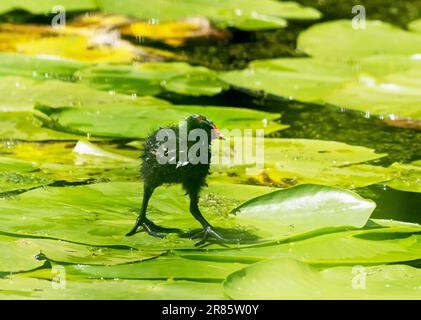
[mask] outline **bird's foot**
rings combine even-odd
[[[131,231],[125,235],[127,236],[131,236],[138,232],[137,231],[139,227],[143,227],[142,231],[146,231],[149,234],[155,237],[162,238],[164,238],[166,233],[177,233],[181,232],[181,230],[174,228],[167,228],[159,226],[155,224],[151,221],[145,218],[143,221],[138,221]]]
[[[201,239],[199,242],[195,244],[196,247],[204,244],[210,240],[211,239],[216,240],[220,242],[231,243],[237,243],[241,240],[237,239],[230,239],[226,238],[216,231],[213,227],[209,226],[205,226],[204,229],[197,233],[190,237],[193,240],[197,239]]]

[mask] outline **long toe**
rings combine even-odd
[[[179,229],[175,228],[168,228],[159,226],[149,220],[145,221],[145,223],[150,227],[148,228],[158,233],[179,233],[183,232]]]
[[[142,225],[144,229],[148,234],[161,239],[165,237],[165,235],[156,231],[149,223],[146,222],[142,224]]]
[[[241,239],[230,239],[226,238],[223,236],[210,226],[208,226],[199,232],[195,234],[190,238],[193,240],[202,240],[195,244],[195,246],[199,246],[207,242],[211,239],[213,239],[220,242],[231,243],[239,243]]]

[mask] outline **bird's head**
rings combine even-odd
[[[223,138],[219,130],[213,122],[213,121],[209,119],[202,115],[196,114],[192,114],[194,115],[189,116],[186,120],[188,128],[189,131],[195,129],[202,129],[206,131],[213,141],[214,138],[215,139],[223,139]]]

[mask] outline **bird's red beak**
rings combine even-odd
[[[212,125],[213,135],[213,139],[218,139],[223,140],[225,139],[222,135],[218,128],[213,124]]]

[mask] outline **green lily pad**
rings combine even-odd
[[[164,87],[168,91],[189,95],[214,95],[229,87],[218,79],[216,73],[204,67],[193,67],[188,64],[179,62],[172,63],[145,63],[133,66],[123,66],[101,65],[82,70],[76,74],[80,81],[102,90],[114,90],[120,93],[142,95],[154,95],[160,93]]]
[[[336,105],[365,112],[366,116],[373,114],[382,116],[382,118],[387,117],[393,120],[397,118],[421,119],[421,110],[419,106],[421,102],[421,94],[419,91],[421,73],[421,69],[415,69],[407,71],[388,75],[388,76],[378,79],[369,76],[367,77],[362,76],[357,80],[349,83],[339,90],[336,91],[326,98],[326,102]]]
[[[34,247],[38,248],[38,253],[42,254],[48,259],[58,263],[71,263],[75,264],[108,266],[137,262],[154,258],[162,254],[162,251],[154,251],[134,250],[131,248],[122,249],[103,247],[88,246],[83,244],[71,243],[58,240],[38,239],[26,239],[24,240]]]
[[[262,173],[252,178],[260,184],[277,185],[284,186],[309,183],[336,186],[351,189],[367,186],[393,179],[394,175],[392,171],[388,168],[384,168],[380,166],[366,165],[365,164],[340,167],[332,166],[324,166],[317,163],[284,161],[286,162],[278,162],[275,168],[266,168]]]
[[[66,266],[66,270],[69,274],[98,279],[112,279],[116,278],[125,279],[173,279],[208,280],[224,280],[229,274],[246,266],[245,264],[237,263],[222,263],[187,259],[176,257],[167,257],[163,256],[158,258],[138,263],[133,263],[114,266],[106,266],[74,265]]]
[[[92,106],[101,106],[106,105],[111,106],[124,103],[136,106],[145,105],[170,105],[166,101],[152,97],[136,98],[126,95],[118,94],[114,91],[106,92],[94,89],[82,84],[73,83],[55,80],[47,81],[40,81],[19,77],[0,77],[0,110],[13,111],[32,111],[35,104],[45,104],[51,107],[67,107],[87,105]]]
[[[137,262],[154,258],[162,254],[162,251],[153,251],[133,250],[133,248],[120,248],[98,247],[56,240],[28,238],[20,238],[5,236],[0,236],[0,252],[4,258],[0,264],[0,272],[19,272],[34,269],[44,264],[45,260],[47,259],[56,263],[72,264],[82,264],[86,266],[93,266],[97,265],[106,266]]]
[[[290,100],[294,99],[305,102],[320,102],[324,97],[342,86],[344,82],[351,79],[355,73],[354,69],[348,65],[339,65],[336,63],[317,60],[310,58],[283,58],[270,60],[253,61],[246,70],[231,71],[219,74],[221,79],[235,86],[246,88],[256,91],[262,91],[284,97]]]
[[[64,6],[67,11],[75,11],[92,10],[96,8],[95,1],[91,0],[61,0],[59,4],[54,0],[39,0],[36,2],[30,2],[23,0],[2,0],[0,7],[0,13],[8,12],[12,10],[21,9],[28,11],[35,14],[46,14],[50,13],[55,6],[59,5]]]
[[[354,29],[351,20],[339,20],[317,24],[311,27],[299,35],[297,46],[312,56],[337,59],[357,59],[371,55],[388,54],[393,54],[414,55],[421,52],[421,35],[403,30],[399,28],[380,21],[366,21],[366,29]],[[388,42],[383,40],[388,38]]]
[[[358,195],[346,190],[331,187],[316,185],[303,185],[295,187],[277,191],[252,199],[237,207],[233,212],[242,224],[249,225],[269,233],[272,238],[280,237],[281,234],[293,232],[297,234],[319,229],[341,227],[349,227],[362,228],[367,222],[375,207],[375,203],[370,200],[363,199]]]
[[[415,32],[421,33],[421,19],[418,19],[413,21],[408,25],[408,29]]]
[[[101,300],[134,299],[159,300],[204,299],[215,300],[226,299],[220,283],[214,283],[190,281],[175,281],[145,280],[120,280],[116,279],[110,280],[67,281],[63,282],[57,281],[55,284],[48,280],[43,280],[20,276],[14,276],[0,279],[0,299],[35,299],[62,300],[73,299],[82,300],[103,299]],[[59,278],[61,270],[56,269],[52,276]]]
[[[5,272],[18,272],[25,271],[37,268],[43,265],[44,262],[36,259],[36,255],[40,252],[37,249],[30,245],[26,239],[22,239],[9,237],[0,235],[0,253],[2,257],[0,260],[0,273]]]
[[[56,131],[42,126],[42,122],[35,117],[32,112],[1,112],[0,123],[0,139],[3,140],[70,140],[77,140],[81,137],[63,132]]]
[[[288,259],[275,259],[252,265],[244,269],[231,274],[224,283],[225,292],[232,298],[237,299],[357,299],[421,299],[420,289],[421,273],[419,269],[404,265],[382,265],[367,267],[360,266],[336,267],[319,270],[296,260]]]
[[[93,246],[118,246],[132,247],[145,250],[167,250],[173,248],[192,248],[195,242],[187,238],[181,238],[175,235],[169,235],[164,239],[158,239],[141,232],[131,237],[125,236],[135,222],[141,201],[142,187],[141,182],[113,182],[70,187],[48,187],[29,191],[12,198],[0,199],[0,216],[3,222],[0,231],[16,234],[65,240]],[[200,229],[200,225],[189,213],[189,201],[179,186],[159,187],[151,199],[148,212],[148,217],[159,225],[179,228],[185,231]],[[252,194],[263,194],[272,190],[270,188],[253,186],[229,185],[222,186],[212,191],[212,184],[209,190],[202,197],[201,206],[204,213],[210,221],[225,228],[240,228],[233,218],[228,216],[228,212]]]
[[[42,106],[38,109],[49,115],[50,121],[44,124],[65,131],[84,135],[89,134],[93,136],[105,137],[128,138],[144,138],[157,128],[164,125],[177,124],[192,114],[202,114],[211,119],[217,124],[219,128],[230,129],[240,128],[249,129],[265,129],[266,133],[272,132],[286,127],[275,122],[279,115],[264,112],[245,109],[223,107],[201,106],[183,106],[157,103],[156,105],[146,105],[142,107],[128,104],[114,104],[113,106],[99,105],[95,107],[90,105],[83,108],[57,108],[53,109]]]
[[[184,250],[175,251],[177,255],[194,259],[231,262],[245,262],[249,263],[278,258],[292,258],[312,265],[345,265],[368,264],[388,263],[417,260],[421,258],[421,239],[419,235],[414,233],[421,231],[418,225],[416,230],[405,230],[401,227],[381,228],[376,229],[344,231],[318,235],[313,237],[288,241],[277,244],[235,249],[213,249],[206,252],[195,250]]]
[[[0,76],[16,76],[33,78],[42,80],[57,79],[70,81],[74,80],[74,73],[78,70],[84,68],[86,65],[80,62],[62,59],[54,59],[42,57],[38,57],[16,54],[0,54]]]
[[[193,74],[186,74],[172,78],[163,82],[162,84],[164,88],[168,91],[186,95],[201,96],[201,95],[208,96],[212,96],[220,93],[224,90],[230,87],[225,83],[220,80],[215,76],[213,77],[206,73],[195,73]]]
[[[222,1],[198,0],[194,1],[190,0],[179,3],[175,3],[170,0],[162,0],[155,2],[153,6],[143,6],[139,8],[138,2],[134,0],[126,0],[117,2],[108,0],[100,0],[98,3],[101,9],[108,12],[132,16],[146,20],[153,19],[161,21],[170,20],[175,20],[187,17],[195,17],[200,16],[209,18],[220,27],[235,27],[240,29],[249,30],[270,29],[276,27],[285,27],[287,22],[283,19],[298,20],[315,20],[320,18],[321,14],[315,9],[308,7],[304,7],[294,2],[281,2],[269,0],[262,0],[257,3],[251,0],[230,0]]]
[[[302,161],[305,162],[315,162],[329,166],[341,166],[359,163],[378,159],[387,155],[385,154],[377,154],[375,150],[364,147],[351,145],[344,143],[333,141],[329,141],[313,139],[265,139],[265,158],[269,163],[284,162]]]
[[[32,161],[21,160],[9,157],[0,157],[0,193],[29,189],[47,185],[53,182],[53,181],[41,173],[40,174],[38,164]]]
[[[311,183],[330,185],[348,188],[354,188],[358,186],[364,186],[389,180],[394,177],[392,169],[358,163],[379,159],[387,155],[377,154],[374,150],[366,148],[333,141],[302,139],[266,139],[264,141],[264,168],[254,168],[255,164],[250,163],[242,165],[228,165],[218,164],[214,158],[212,169],[215,174],[214,178],[223,181],[233,181],[243,183],[252,182],[265,185],[271,185],[284,187],[298,184]],[[231,150],[232,157],[235,157],[236,152],[235,143]],[[250,162],[260,160],[252,157]],[[247,174],[246,169],[254,169]]]
[[[61,184],[114,181],[136,181],[140,180],[139,171],[140,162],[138,158],[140,152],[129,150],[122,152],[112,145],[107,146],[107,150],[87,141],[71,142],[53,142],[47,143],[6,143],[0,146],[0,152],[13,155],[14,158],[0,158],[8,160],[8,169],[0,173],[0,192],[29,189],[52,184],[56,181]],[[20,172],[19,165],[23,166],[28,172]],[[25,165],[31,165],[28,169]]]
[[[76,75],[80,82],[89,84],[89,86],[102,90],[113,90],[123,94],[138,95],[152,95],[159,94],[161,90],[158,79],[151,79],[141,73],[137,72],[135,68],[128,66],[99,65],[78,72]]]
[[[391,165],[391,169],[397,170],[397,177],[385,184],[390,187],[398,190],[410,192],[416,192],[421,193],[421,165],[420,161],[415,161],[415,162],[408,164],[395,163]]]
[[[7,171],[30,172],[39,168],[32,162],[20,160],[8,157],[0,157],[0,171],[4,172]]]
[[[55,182],[47,176],[39,173],[21,173],[11,171],[13,172],[0,172],[0,196],[4,196],[2,194],[17,191],[23,191],[48,185]]]
[[[303,102],[321,104],[329,104],[365,112],[366,117],[372,114],[393,119],[398,117],[420,119],[421,115],[419,106],[421,99],[419,89],[419,80],[421,73],[421,63],[417,55],[407,56],[392,53],[388,55],[360,56],[350,61],[342,61],[335,57],[322,57],[298,59],[281,59],[254,61],[246,70],[225,72],[220,75],[221,79],[235,86],[246,88],[253,91],[261,91],[279,96],[289,100],[297,100]],[[329,52],[333,52],[329,46]]]

